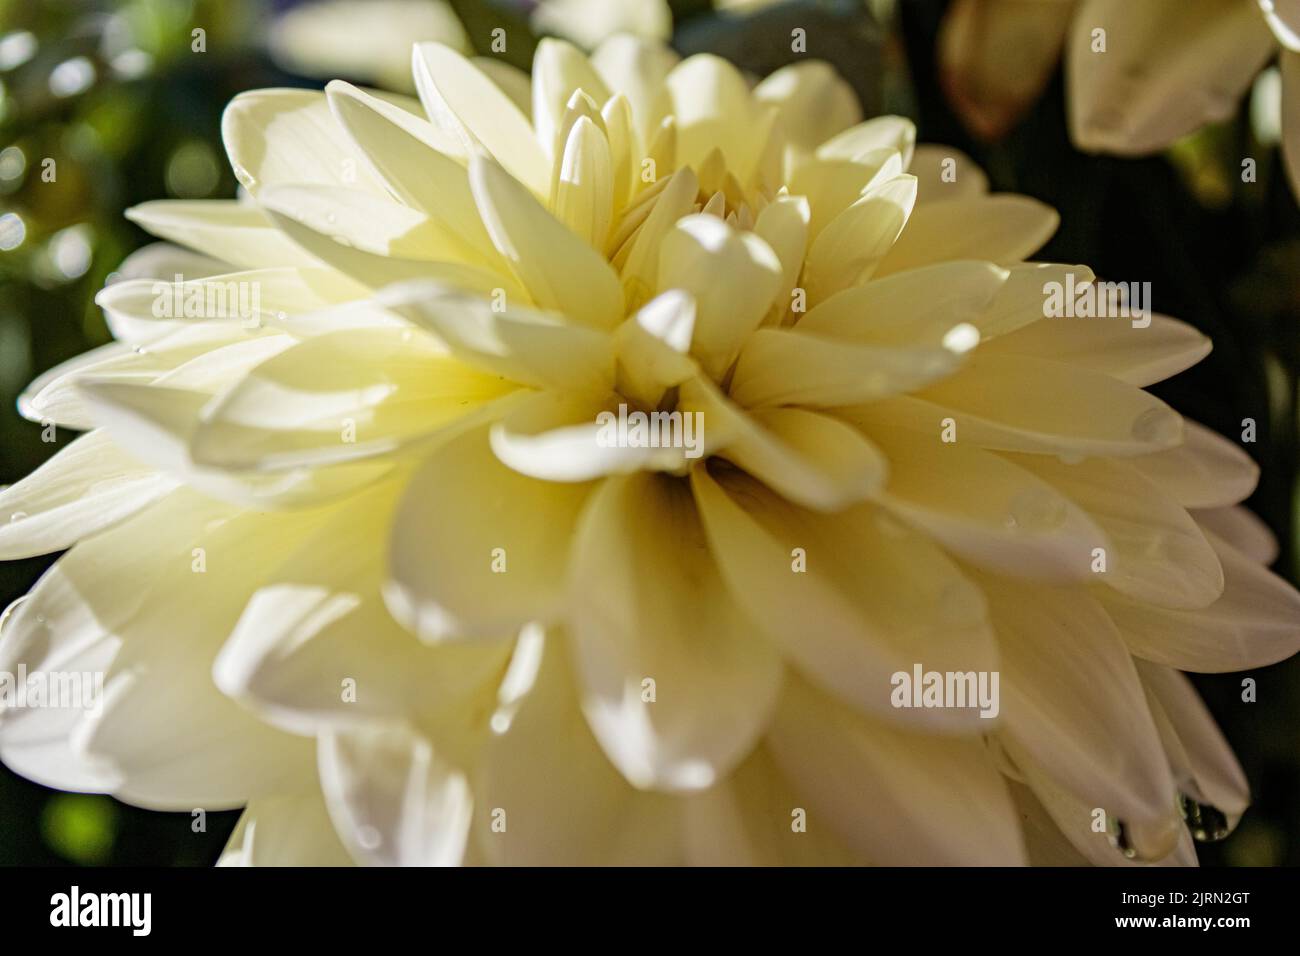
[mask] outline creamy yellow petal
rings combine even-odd
[[[614,334],[618,392],[653,409],[658,406],[666,390],[699,374],[699,368],[689,355],[695,320],[695,305],[691,295],[674,289],[656,297],[626,320]]]
[[[1174,447],[1182,441],[1182,420],[1177,413],[1149,393],[1103,375],[1063,363],[1017,356],[1005,356],[976,351],[954,375],[917,393],[915,398],[950,410],[957,423],[958,441],[972,441],[984,447],[1001,450],[1072,455],[1108,455],[1127,458]],[[1035,396],[1037,401],[1027,402],[1025,396]]]
[[[475,778],[476,816],[473,826],[474,839],[488,861],[500,865],[662,865],[682,862],[677,802],[667,796],[637,791],[615,769],[594,739],[579,708],[572,659],[565,646],[565,635],[559,631],[522,639],[505,683],[518,685],[492,716],[493,734],[484,749],[482,764]]]
[[[367,329],[322,335],[300,343],[256,367],[240,383],[202,411],[201,420],[189,443],[194,462],[220,468],[273,470],[346,461],[396,450],[405,442],[430,433],[511,390],[509,386],[444,355],[428,335],[393,329]]]
[[[709,374],[719,375],[731,364],[746,336],[757,327],[771,307],[782,281],[782,266],[773,249],[757,235],[736,229],[714,216],[700,214],[681,219],[665,235],[660,248],[657,287],[660,291],[676,289],[689,293],[696,302],[696,316],[691,351]]]
[[[677,132],[677,162],[682,165],[692,165],[697,171],[712,149],[720,149],[727,161],[727,166],[742,183],[746,182],[758,161],[763,143],[758,133],[760,125],[758,104],[752,103],[749,88],[739,70],[720,56],[701,53],[687,58],[673,68],[664,80],[671,101]]]
[[[288,732],[311,736],[329,728],[350,729],[377,721],[411,721],[433,737],[444,756],[480,745],[482,728],[473,728],[474,715],[491,706],[497,682],[510,655],[510,641],[480,641],[429,647],[418,642],[389,615],[381,597],[391,528],[401,485],[383,481],[353,497],[297,547],[252,596],[213,664],[213,679],[222,692],[254,711],[265,721]]]
[[[533,59],[531,92],[532,98],[532,117],[537,140],[553,162],[557,162],[563,153],[562,128],[568,102],[575,90],[582,90],[600,106],[608,99],[610,92],[596,70],[584,54],[572,44],[564,40],[548,37],[539,42]]]
[[[922,205],[914,210],[901,236],[876,270],[879,276],[936,262],[955,259],[980,258],[1007,265],[1022,261],[1043,246],[1056,230],[1060,217],[1052,208],[1028,197],[1010,194],[993,195]]]
[[[1047,481],[1081,507],[1105,533],[1111,543],[1105,554],[1105,571],[1098,572],[1095,580],[1140,601],[1164,607],[1195,609],[1209,607],[1224,591],[1223,571],[1212,547],[1187,512],[1127,462],[1097,458],[1069,465],[1048,456],[1013,455],[1010,459]]]
[[[771,104],[777,108],[778,123],[790,150],[800,155],[807,155],[838,133],[862,121],[862,113],[853,89],[830,64],[822,61],[810,61],[785,66],[768,75],[754,88],[753,95],[757,102]],[[788,158],[787,171],[793,165]]]
[[[1287,658],[1300,650],[1300,594],[1287,582],[1212,534],[1206,533],[1222,564],[1224,576],[1224,594],[1208,608],[1192,611],[1161,608],[1108,594],[1099,596],[1133,654],[1156,663],[1196,672],[1222,672],[1262,667]]]
[[[174,278],[121,280],[105,287],[94,297],[115,337],[120,341],[152,347],[170,333],[196,325],[198,321],[230,321],[252,328],[279,323],[291,313],[314,311],[365,296],[367,288],[329,269],[274,268],[221,274],[177,283]]]
[[[463,153],[471,156],[484,150],[536,196],[545,196],[549,189],[551,165],[526,116],[492,80],[455,50],[434,41],[415,44],[413,52],[413,68],[418,94],[432,123],[459,142]]]
[[[319,774],[326,802],[343,843],[360,863],[382,866],[455,866],[463,861],[475,802],[466,775],[440,757],[427,738],[398,723],[326,732],[319,737]]]
[[[585,715],[607,755],[633,785],[643,789],[686,791],[705,789],[727,775],[750,751],[765,728],[782,679],[782,666],[775,647],[756,636],[739,606],[726,598],[717,566],[711,559],[689,487],[678,479],[645,474],[607,479],[591,498],[578,524],[570,573],[573,602],[568,615]],[[652,681],[654,701],[646,700],[646,679]]]
[[[886,115],[871,118],[832,137],[818,147],[815,154],[821,159],[830,159],[858,160],[875,150],[884,149],[896,150],[901,154],[904,169],[909,167],[916,141],[915,124],[909,119],[899,116]]]
[[[801,164],[790,177],[787,185],[791,195],[803,197],[809,203],[809,238],[814,238],[832,221],[861,198],[867,188],[895,179],[904,172],[903,157],[895,148],[880,148],[855,159],[835,158],[813,158]]]
[[[918,178],[918,204],[951,200],[977,198],[988,193],[989,185],[987,175],[968,155],[953,147],[942,145],[922,144],[917,147],[908,171]]]
[[[539,307],[559,311],[582,324],[598,328],[611,328],[623,318],[622,293],[617,276],[600,254],[549,214],[517,181],[492,162],[476,158],[471,162],[470,181],[478,207],[494,244],[510,264],[517,277]]]
[[[0,491],[0,559],[11,560],[64,550],[80,539],[115,525],[172,491],[179,482],[136,461],[116,447],[103,432],[98,431],[76,438],[28,476]]]
[[[503,463],[523,475],[550,482],[585,482],[599,477],[646,470],[684,471],[689,465],[688,453],[701,453],[706,436],[698,431],[694,419],[664,419],[669,435],[681,438],[679,445],[646,444],[630,440],[621,442],[618,435],[619,403],[613,394],[605,398],[560,392],[521,393],[520,400],[493,428],[490,439],[493,451]]]
[[[802,332],[820,334],[858,343],[899,348],[938,347],[955,340],[949,336],[962,324],[971,325],[979,332],[992,303],[1009,278],[1010,272],[988,262],[958,261],[910,270],[845,290],[820,303],[798,319],[797,328]]]
[[[624,94],[630,103],[639,141],[647,145],[671,105],[663,87],[665,80],[679,59],[676,53],[666,45],[623,33],[609,37],[592,53],[591,62],[611,92]]]
[[[1001,698],[1004,736],[1012,738],[1062,785],[1092,807],[1101,807],[1128,823],[1150,824],[1170,818],[1174,812],[1174,785],[1138,676],[1123,641],[1103,609],[1081,588],[1043,587],[1025,588],[1008,579],[982,575],[977,579],[987,598],[1002,657]]]
[[[1143,318],[1095,318],[1091,319],[1047,318],[989,343],[983,353],[1032,356],[1062,362],[1108,375],[1133,385],[1144,387],[1173,376],[1196,364],[1211,351],[1211,341],[1190,325],[1161,315],[1150,315]]]
[[[853,405],[920,388],[956,369],[961,353],[940,347],[884,347],[858,344],[841,338],[804,331],[802,326],[795,330],[765,328],[755,331],[746,341],[735,366],[729,395],[742,406],[795,405],[806,407],[827,407]]]
[[[1237,505],[1210,509],[1189,510],[1190,514],[1202,528],[1222,539],[1249,558],[1263,565],[1268,565],[1277,560],[1280,550],[1279,543],[1270,528],[1257,516],[1245,507]]]
[[[859,425],[881,449],[889,465],[890,480],[880,499],[888,508],[956,554],[980,566],[1034,580],[1068,581],[1089,579],[1094,548],[1108,546],[1104,532],[1086,513],[1050,485],[1004,458],[982,450],[962,440],[949,444],[941,440],[939,423],[928,433],[906,432],[891,424],[891,402],[887,401],[842,412],[847,419]]]
[[[1075,19],[1065,52],[1071,138],[1084,150],[1136,155],[1154,152],[1207,123],[1221,121],[1236,112],[1238,100],[1272,53],[1275,41],[1255,5],[1248,3],[1223,3],[1218,0],[1152,0],[1136,4],[1122,0],[1085,0]],[[1095,30],[1105,30],[1105,53],[1094,52]]]
[[[688,167],[677,171],[664,182],[661,193],[649,204],[649,212],[632,236],[621,243],[610,261],[620,270],[625,306],[629,312],[638,309],[654,296],[660,268],[660,253],[665,238],[680,220],[690,213],[695,204],[698,187],[697,177]]]
[[[415,281],[387,287],[378,294],[377,301],[435,335],[456,357],[473,366],[502,375],[512,381],[536,388],[564,388],[602,396],[608,394],[614,384],[614,352],[611,337],[599,331],[566,323],[564,316],[517,307],[496,310],[490,302],[463,294],[431,282]]]
[[[832,220],[817,234],[810,247],[805,265],[804,280],[810,301],[817,303],[846,288],[867,282],[889,258],[892,249],[909,220],[916,198],[916,178],[905,174],[866,189],[860,198]]]
[[[1133,465],[1181,504],[1190,508],[1213,508],[1231,505],[1248,498],[1258,484],[1259,468],[1239,446],[1205,427],[1184,419],[1184,442],[1179,446],[1133,459]]]
[[[1188,679],[1176,670],[1139,660],[1135,664],[1142,681],[1180,792],[1202,804],[1211,806],[1227,815],[1229,825],[1235,825],[1249,803],[1249,787],[1245,775],[1213,718]]]
[[[823,819],[808,821],[804,802],[773,758],[768,746],[758,748],[732,775],[709,790],[682,799],[686,850],[691,866],[840,866],[863,865],[868,861],[853,851]],[[804,829],[798,826],[802,810]]]
[[[143,574],[128,574],[126,562],[117,562],[98,590],[82,590],[79,597],[96,623],[81,639],[117,638],[121,645],[107,669],[101,708],[88,714],[73,736],[73,746],[110,764],[116,777],[110,790],[122,800],[153,809],[231,809],[260,794],[276,792],[312,771],[309,744],[271,729],[217,691],[210,677],[212,660],[241,611],[247,596],[287,549],[318,520],[314,512],[256,516],[202,503],[202,497],[186,489],[85,545],[147,550]],[[132,590],[137,596],[124,604],[113,591]],[[54,616],[42,614],[44,627],[56,627]],[[200,572],[206,586],[191,584]],[[169,719],[158,720],[159,707]]]
[[[551,206],[557,219],[599,251],[603,250],[613,217],[614,207],[614,171],[609,142],[604,132],[589,117],[581,116],[573,125],[558,157],[551,197]]]
[[[1061,53],[1072,12],[1072,0],[1051,2],[1010,0],[957,0],[946,12],[937,41],[942,86],[968,128],[984,139],[997,139],[1004,135],[1040,96],[1052,76]]]
[[[775,759],[808,802],[809,827],[822,825],[837,832],[849,846],[878,865],[1017,865],[1025,862],[1014,809],[1001,777],[981,741],[948,739],[901,731],[863,719],[798,681],[790,680],[769,739]],[[882,816],[889,818],[890,826],[878,825]]]
[[[395,617],[424,640],[432,642],[460,638],[490,638],[513,633],[530,620],[553,620],[562,609],[564,572],[578,514],[591,489],[587,484],[540,481],[520,474],[500,463],[492,452],[485,428],[467,430],[438,449],[412,478],[395,515],[388,550],[389,577],[384,596]]]
[[[901,671],[910,675],[914,664],[956,671],[997,670],[997,652],[979,591],[968,582],[953,562],[923,534],[910,531],[876,508],[864,504],[829,516],[794,507],[746,476],[697,468],[692,474],[692,485],[712,551],[734,600],[749,608],[754,623],[809,680],[865,713],[912,728],[928,727],[941,732],[982,733],[996,724],[968,709],[903,710],[892,706],[892,676]]]
[[[340,842],[329,817],[319,789],[313,786],[311,792],[303,794],[281,794],[258,798],[250,802],[242,814],[217,864],[224,867],[243,866],[296,866],[337,867],[353,865],[353,860]]]
[[[222,137],[236,177],[249,192],[256,195],[266,186],[279,183],[317,184],[332,186],[349,186],[382,195],[382,187],[360,160],[359,156],[332,116],[325,95],[317,90],[263,89],[238,94],[227,106],[222,118]]]
[[[762,210],[754,224],[754,232],[772,248],[782,265],[783,280],[774,301],[765,318],[765,324],[778,324],[789,312],[793,303],[792,293],[799,281],[809,238],[810,209],[805,199],[797,196],[779,196]]]
[[[316,260],[277,229],[268,216],[255,205],[234,201],[214,200],[196,201],[174,200],[155,200],[127,209],[125,216],[153,235],[173,241],[229,263],[238,269],[256,269],[277,266],[317,267]]]
[[[887,464],[877,449],[850,425],[829,416],[798,408],[767,408],[752,413],[740,410],[706,379],[701,377],[686,381],[681,388],[679,409],[703,414],[705,450],[732,461],[796,504],[820,511],[836,511],[873,496],[884,482]]]

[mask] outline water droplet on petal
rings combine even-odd
[[[1216,842],[1225,838],[1232,832],[1233,826],[1226,814],[1212,805],[1200,803],[1188,796],[1180,793],[1178,799],[1180,812],[1194,839],[1200,842]]]
[[[1067,502],[1060,496],[1044,488],[1029,488],[1017,494],[1010,503],[1005,521],[1007,528],[1028,531],[1048,531],[1060,527],[1065,521],[1068,514]]]
[[[1139,415],[1132,425],[1131,434],[1136,440],[1161,445],[1172,445],[1179,439],[1182,429],[1182,418],[1170,408],[1152,408]]]
[[[1141,825],[1129,825],[1108,814],[1107,834],[1112,846],[1127,859],[1140,862],[1154,862],[1165,858],[1176,849],[1181,831],[1181,824],[1176,817],[1164,822]]]
[[[369,850],[374,850],[380,847],[383,841],[382,836],[378,829],[372,826],[367,825],[360,827],[357,831],[357,839],[362,848]]]
[[[16,599],[8,605],[0,615],[0,636],[2,636],[6,625],[24,602],[28,599],[28,595],[23,595]]]
[[[20,521],[28,516],[26,512],[21,511],[17,511],[12,513],[9,519],[10,524],[19,521]]]

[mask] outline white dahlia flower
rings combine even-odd
[[[531,74],[499,83],[447,46],[420,44],[413,55],[419,103],[332,83],[324,93],[267,89],[235,98],[222,127],[244,200],[146,203],[130,217],[191,253],[154,247],[127,263],[121,280],[99,296],[117,341],[41,376],[20,403],[29,418],[87,432],[3,495],[0,557],[69,550],[6,617],[0,637],[0,671],[107,673],[98,709],[10,708],[0,719],[0,757],[39,782],[171,811],[248,807],[223,861],[253,863],[864,863],[1195,862],[1190,835],[1222,836],[1247,806],[1247,786],[1231,752],[1180,670],[1225,671],[1272,663],[1296,651],[1300,596],[1264,569],[1270,539],[1237,503],[1252,491],[1256,469],[1242,452],[1142,390],[1202,358],[1209,342],[1175,319],[1043,319],[1048,282],[1091,288],[1085,266],[1024,263],[1055,229],[1055,213],[1029,198],[988,194],[983,174],[950,150],[914,147],[912,124],[895,116],[862,121],[849,88],[820,62],[787,67],[753,87],[727,62],[618,36],[587,57],[562,40],[542,43]],[[898,682],[918,672],[998,678],[992,708],[911,706]],[[656,412],[679,429],[657,447],[610,439],[608,420]]]
[[[1130,156],[1154,153],[1205,125],[1231,118],[1254,78],[1275,57],[1283,79],[1282,146],[1291,188],[1300,194],[1300,4],[1292,0],[954,0],[939,36],[939,60],[945,88],[962,118],[977,134],[993,139],[1005,133],[1041,94],[1064,54],[1071,137],[1081,149]]]

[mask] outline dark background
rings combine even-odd
[[[1068,144],[1060,73],[1033,110],[1004,140],[991,146],[971,140],[938,90],[934,58],[935,35],[947,0],[897,0],[894,28],[878,25],[863,2],[782,3],[745,15],[714,13],[707,2],[674,2],[676,47],[686,53],[712,49],[761,74],[789,61],[790,27],[807,28],[810,54],[832,60],[860,94],[867,112],[901,112],[917,120],[921,141],[951,144],[971,154],[988,172],[995,190],[1028,193],[1060,209],[1063,226],[1039,258],[1089,264],[1103,278],[1151,281],[1156,311],[1180,317],[1212,337],[1215,349],[1198,367],[1152,390],[1186,415],[1230,436],[1239,436],[1244,417],[1258,422],[1258,442],[1244,446],[1262,467],[1261,485],[1249,503],[1280,539],[1279,572],[1296,581],[1295,488],[1297,473],[1296,371],[1300,364],[1300,213],[1284,179],[1277,150],[1255,141],[1245,103],[1233,121],[1207,129],[1162,156],[1139,160],[1084,156]],[[126,207],[153,198],[229,197],[236,189],[218,138],[221,109],[236,92],[261,86],[321,84],[280,72],[262,50],[267,22],[293,3],[201,0],[0,0],[0,39],[24,29],[39,41],[36,55],[0,76],[0,214],[19,214],[26,230],[24,242],[0,255],[0,485],[19,480],[71,437],[42,444],[39,427],[11,412],[17,393],[36,374],[109,338],[93,296],[126,253],[150,240],[121,216]],[[51,792],[0,768],[0,864],[210,864],[222,846],[238,814],[209,814],[207,833],[192,834],[189,815],[145,812],[105,797]],[[1240,702],[1240,674],[1194,678],[1246,769],[1255,800],[1236,833],[1224,843],[1200,848],[1205,865],[1300,865],[1300,658],[1256,672],[1258,702]],[[526,67],[532,48],[521,3],[456,0],[454,6],[477,45],[499,24],[509,30],[511,61]],[[103,57],[107,37],[124,34],[153,57],[149,72],[123,79]],[[50,94],[49,74],[59,63],[84,55],[96,66],[96,79],[85,91],[62,98]],[[0,607],[23,594],[53,558],[0,564]],[[1258,182],[1243,184],[1238,173],[1244,156],[1258,161]],[[57,183],[40,182],[40,160],[57,160]],[[191,53],[190,30],[206,29],[207,53]]]

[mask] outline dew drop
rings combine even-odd
[[[28,516],[26,512],[20,511],[16,511],[11,514],[9,521],[11,523],[17,522],[24,519]]]
[[[1018,493],[1010,503],[1005,521],[1007,528],[1028,531],[1047,531],[1060,527],[1065,521],[1069,511],[1064,499],[1046,489],[1031,488]]]
[[[1176,442],[1181,432],[1181,418],[1176,412],[1166,408],[1153,408],[1144,412],[1134,420],[1131,431],[1132,437],[1140,441],[1163,445],[1169,445]]]
[[[378,829],[372,826],[367,825],[359,828],[356,835],[359,844],[365,849],[370,850],[374,850],[380,847],[383,841],[382,836]]]
[[[1178,799],[1180,812],[1194,839],[1199,842],[1216,842],[1225,838],[1231,833],[1233,828],[1226,814],[1212,805],[1200,803],[1185,794],[1180,793]]]
[[[28,599],[28,595],[23,595],[11,602],[0,614],[0,637],[2,637],[6,626],[8,622],[14,615],[23,603]]]
[[[1165,858],[1176,849],[1182,826],[1176,819],[1144,826],[1129,825],[1108,814],[1107,834],[1111,844],[1125,859],[1141,862],[1154,862]]]

